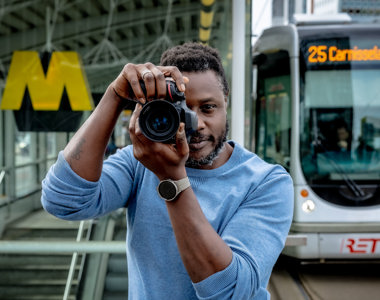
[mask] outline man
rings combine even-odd
[[[266,288],[272,268],[283,248],[292,218],[293,200],[293,189],[290,177],[281,167],[268,164],[233,141],[226,141],[227,131],[227,101],[229,90],[218,52],[213,48],[194,43],[188,43],[168,50],[162,56],[160,67],[150,63],[138,65],[128,64],[108,89],[94,112],[74,136],[47,175],[43,183],[42,203],[47,211],[61,218],[73,220],[97,217],[121,207],[127,207],[127,250],[129,281],[129,299],[270,299]],[[104,151],[116,121],[126,104],[125,99],[134,99],[142,103],[155,98],[164,98],[166,94],[165,77],[171,77],[176,83],[178,89],[185,92],[187,106],[198,115],[198,128],[187,144],[183,123],[179,127],[174,144],[152,142],[143,135],[139,127],[138,119],[142,108],[138,103],[130,119],[129,131],[133,145],[120,150],[103,162]],[[179,182],[179,191],[170,202],[161,199],[156,189],[162,181],[168,179]],[[146,97],[141,87],[140,80],[145,83]]]
[[[344,120],[338,120],[336,126],[336,140],[337,138],[336,150],[339,151],[346,152],[351,150],[351,143],[352,141],[351,136],[346,123]]]

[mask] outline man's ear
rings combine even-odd
[[[229,94],[225,95],[224,98],[226,107],[226,111],[228,106],[229,100]]]

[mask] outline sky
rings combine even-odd
[[[272,4],[272,0],[252,0],[252,34],[258,36],[262,31],[264,29],[270,26],[271,24],[271,16]],[[254,38],[253,36],[253,43],[256,39],[255,36]]]

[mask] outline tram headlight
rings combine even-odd
[[[308,213],[312,212],[315,208],[315,203],[311,200],[309,199],[305,201],[302,204],[302,209],[304,212]]]

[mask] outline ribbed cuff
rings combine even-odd
[[[237,260],[234,253],[231,263],[223,270],[211,275],[202,281],[197,283],[192,283],[195,289],[198,296],[202,298],[206,298],[218,293],[224,289],[232,283],[236,281],[237,271]]]

